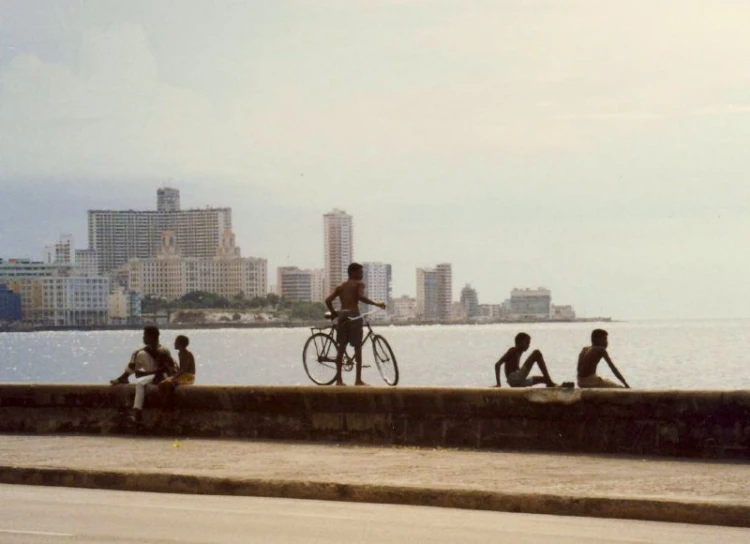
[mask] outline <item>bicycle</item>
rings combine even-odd
[[[302,354],[303,364],[308,377],[315,383],[319,385],[331,385],[336,379],[336,363],[337,345],[335,337],[335,325],[332,320],[331,325],[326,327],[310,327],[311,335],[305,343]],[[366,316],[374,312],[369,312],[353,319],[363,319],[363,324],[368,330],[362,342],[362,351],[364,360],[365,344],[370,341],[375,364],[382,378],[387,385],[394,386],[398,384],[399,374],[396,358],[387,340],[381,335],[374,333]],[[352,347],[347,345],[342,362],[342,371],[350,372],[356,364],[352,353],[348,352]],[[331,314],[326,312],[325,317],[331,320]],[[372,366],[363,362],[363,369]]]

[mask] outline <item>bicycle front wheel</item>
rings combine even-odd
[[[386,384],[393,386],[397,385],[399,380],[399,373],[396,359],[392,349],[386,339],[379,335],[374,335],[372,339],[373,347],[374,359],[379,372]]]
[[[335,360],[337,351],[335,343],[331,339],[329,335],[322,333],[314,333],[306,342],[303,349],[302,357],[305,370],[310,379],[315,383],[319,385],[330,385],[336,380],[336,365]]]

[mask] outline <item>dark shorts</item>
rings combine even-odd
[[[340,345],[344,344],[349,344],[355,347],[359,347],[361,345],[363,336],[363,318],[351,319],[358,316],[354,314],[348,314],[348,317],[341,317],[337,326],[337,343]]]

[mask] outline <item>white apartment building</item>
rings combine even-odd
[[[334,288],[347,279],[347,267],[354,260],[353,251],[353,230],[352,217],[342,210],[336,209],[324,215],[324,234],[325,290],[328,294]]]
[[[417,299],[406,295],[391,299],[389,314],[394,321],[406,321],[415,320],[417,317]]]
[[[390,314],[390,307],[392,295],[391,289],[392,273],[390,264],[379,262],[363,262],[363,278],[366,288],[366,296],[376,302],[386,302],[386,311],[373,314],[377,319],[378,317],[387,318]],[[365,304],[360,304],[362,313],[373,311],[378,308]]]
[[[140,211],[134,210],[117,211],[113,210],[88,210],[88,227],[89,249],[97,251],[99,259],[99,271],[103,273],[113,271],[133,258],[148,259],[156,257],[161,235],[166,230],[171,230],[176,234],[180,251],[183,257],[213,257],[219,244],[223,233],[232,227],[231,208],[209,208],[184,210],[180,209],[178,189],[162,188],[157,191],[157,210]]]
[[[240,252],[240,248],[236,246],[234,234],[230,230],[225,231],[213,257],[186,257],[181,254],[177,235],[173,231],[167,230],[162,235],[162,241],[156,257],[145,259],[130,259],[125,267],[128,289],[138,292],[142,296],[150,295],[168,300],[175,300],[192,291],[206,291],[225,297],[232,297],[241,294],[246,298],[263,297],[267,295],[267,260],[260,258],[242,258]]]
[[[108,324],[109,302],[109,279],[105,277],[65,276],[59,275],[34,279],[41,287],[41,305],[24,311],[24,320],[51,326],[61,326],[70,327],[104,325]]]

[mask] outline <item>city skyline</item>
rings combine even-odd
[[[608,315],[621,319],[746,317],[750,299],[744,237],[750,229],[750,158],[744,150],[750,119],[744,66],[750,47],[743,23],[750,15],[750,5],[667,0],[656,5],[641,0],[621,6],[584,0],[565,3],[441,1],[232,3],[210,11],[202,1],[184,0],[177,11],[167,2],[82,2],[7,0],[0,5],[0,255],[30,257],[63,232],[87,239],[80,217],[88,209],[151,209],[154,186],[178,184],[186,196],[182,208],[230,206],[245,224],[232,226],[246,253],[266,257],[271,271],[280,266],[319,267],[321,214],[333,208],[343,208],[357,220],[357,260],[391,263],[393,295],[414,294],[414,268],[437,262],[453,263],[454,289],[469,281],[486,301],[502,301],[513,287],[544,286],[583,316]]]

